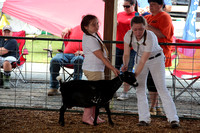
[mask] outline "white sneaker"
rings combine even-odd
[[[118,98],[117,96],[117,100],[123,100],[121,101],[129,99],[129,97],[127,93],[122,92],[122,93]]]

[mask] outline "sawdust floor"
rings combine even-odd
[[[86,125],[81,122],[82,113],[66,112],[65,115],[65,126],[61,127],[58,123],[59,112],[55,111],[26,110],[16,109],[0,109],[0,133],[14,133],[18,132],[29,133],[88,133],[92,132],[105,133],[138,133],[136,132],[143,133],[147,133],[145,132],[152,133],[187,133],[191,132],[192,133],[200,133],[200,120],[190,119],[180,119],[181,128],[175,129],[171,129],[169,124],[165,118],[153,117],[150,126],[146,127],[139,127],[136,125],[138,121],[138,116],[128,115],[111,115],[112,119],[115,124],[114,126],[110,126],[107,120],[107,114],[100,114],[100,117],[106,120],[106,122],[102,124],[95,126]]]

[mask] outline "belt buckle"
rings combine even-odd
[[[154,57],[150,57],[149,60],[156,58],[153,56]]]
[[[161,55],[161,53],[158,53],[158,54],[154,56],[157,57]]]

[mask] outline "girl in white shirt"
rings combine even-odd
[[[150,115],[148,102],[146,92],[147,85],[146,87],[147,78],[149,71],[151,72],[154,82],[158,91],[158,93],[161,98],[164,109],[169,122],[171,123],[171,127],[174,128],[179,127],[179,117],[178,119],[176,108],[171,96],[170,95],[165,83],[165,63],[164,58],[165,58],[161,47],[159,46],[158,41],[156,36],[152,31],[146,30],[145,29],[146,23],[145,19],[141,16],[135,16],[131,21],[131,30],[130,30],[125,34],[124,39],[124,47],[123,64],[122,71],[126,71],[127,69],[128,64],[130,56],[130,50],[132,46],[135,51],[137,51],[135,59],[135,75],[139,85],[136,89],[137,101],[138,108],[139,120],[138,126],[148,126],[150,122]]]
[[[108,56],[108,52],[100,37],[99,37],[97,33],[99,29],[99,23],[97,17],[93,15],[86,15],[82,20],[81,24],[81,28],[84,33],[83,35],[82,42],[83,52],[85,57],[82,68],[84,73],[88,80],[100,80],[104,79],[104,72],[105,66],[106,66],[113,71],[113,72],[117,77],[120,72],[120,71],[113,66],[112,65],[108,59],[107,56]],[[94,125],[93,124],[95,113],[95,107],[90,107],[92,108],[85,108],[82,120],[85,123],[90,125]],[[97,123],[100,123],[105,122],[99,118],[97,119]]]

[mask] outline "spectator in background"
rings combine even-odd
[[[3,78],[3,88],[6,89],[10,89],[10,84],[9,82],[11,74],[12,68],[12,63],[17,61],[17,60],[19,57],[19,48],[16,40],[15,39],[11,39],[1,38],[0,41],[0,65],[3,66],[4,71]],[[9,25],[7,25],[3,27],[2,34],[4,36],[12,36],[12,27]]]
[[[150,10],[151,14],[145,16],[146,19],[148,24],[147,26],[147,30],[153,31],[157,37],[159,43],[172,43],[173,41],[174,28],[172,22],[170,15],[164,11],[163,10],[163,0],[148,0],[148,1],[150,5]],[[151,73],[149,73],[147,84],[149,92],[150,97],[151,105],[150,111],[151,115],[163,115],[162,110],[159,106],[158,103],[158,93],[156,87],[152,78]],[[165,63],[165,67],[170,67],[172,63],[171,60],[171,46],[169,45],[163,45],[161,46],[165,55],[166,59]]]
[[[141,15],[142,13],[142,17],[143,16],[150,14],[149,5],[148,0],[137,0],[138,4],[138,11]],[[170,12],[172,7],[172,3],[171,0],[164,0],[164,3],[163,10],[167,12]]]
[[[50,89],[48,92],[48,96],[52,96],[60,94],[58,92],[59,84],[56,78],[59,75],[60,67],[69,64],[73,64],[74,66],[74,75],[73,79],[76,80],[81,80],[82,78],[82,63],[84,59],[82,47],[82,43],[80,42],[65,42],[65,46],[64,53],[58,53],[51,59],[50,66]],[[81,40],[83,35],[83,33],[81,30],[81,25],[77,26],[72,29],[67,29],[69,28],[64,29],[61,35],[64,39],[65,36],[70,39],[77,39]]]
[[[130,24],[131,19],[135,16],[136,11],[135,10],[135,0],[124,0],[124,5],[123,3],[124,10],[123,12],[119,12],[117,15],[117,32],[116,41],[123,41],[124,36],[127,31],[131,29]],[[122,58],[124,50],[124,44],[116,44],[116,53],[115,66],[119,71],[121,67],[123,63],[123,62]],[[121,100],[125,100],[129,98],[127,91],[128,92],[131,86],[126,83],[124,83],[124,88],[122,94],[116,99]],[[134,65],[135,52],[132,48],[131,50],[131,57],[129,63],[129,67],[128,71],[130,71],[132,72]]]

